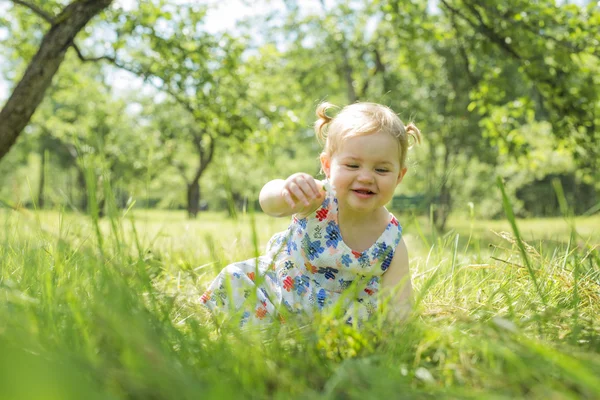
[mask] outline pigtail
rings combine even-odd
[[[318,118],[314,125],[315,134],[320,143],[325,143],[327,136],[326,126],[331,122],[333,118],[329,117],[326,113],[327,110],[338,107],[330,103],[326,102],[322,102],[316,109],[316,114]]]
[[[420,131],[413,123],[409,123],[405,128],[407,135],[413,139],[413,145],[416,144],[420,144],[422,140],[422,136]]]

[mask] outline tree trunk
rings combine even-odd
[[[189,182],[187,185],[187,205],[188,217],[192,219],[196,218],[200,208],[200,204],[201,196],[199,183],[200,179],[206,168],[210,163],[214,154],[215,145],[216,143],[214,137],[208,135],[205,139],[209,140],[209,145],[205,148],[203,141],[202,133],[196,133],[194,136],[194,141],[198,155],[199,163],[193,178]]]
[[[444,174],[442,184],[439,191],[439,197],[433,213],[433,223],[438,232],[444,232],[446,223],[451,211],[452,207],[451,188],[449,182],[450,161],[451,157],[450,158],[449,144],[445,142],[445,151],[443,163],[443,167]]]
[[[345,48],[342,49],[343,53],[343,74],[346,81],[347,88],[347,92],[348,100],[350,104],[357,103],[358,99],[354,86],[353,71],[347,52]]]
[[[46,153],[45,148],[42,144],[40,151],[41,158],[40,171],[39,179],[38,194],[38,208],[43,210],[45,202],[44,192],[45,184],[46,160],[47,156]]]
[[[199,182],[198,180],[191,182],[187,187],[187,209],[189,218],[192,219],[196,218],[199,211],[200,205],[200,198],[201,198]]]
[[[46,90],[50,85],[54,76],[63,60],[67,50],[80,30],[96,15],[111,4],[112,0],[77,0],[65,7],[44,37],[38,51],[29,64],[23,76],[3,108],[0,112],[0,160],[7,154],[19,135],[28,123],[42,100]]]
[[[445,181],[440,189],[439,198],[434,211],[433,216],[433,221],[434,225],[438,232],[444,232],[448,217],[449,217],[452,205],[451,198],[451,192],[449,187]]]

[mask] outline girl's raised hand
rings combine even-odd
[[[310,206],[314,201],[322,198],[322,184],[310,175],[305,173],[295,173],[286,179],[281,190],[281,195],[286,202],[294,209],[297,210],[299,203],[303,205],[302,209]]]

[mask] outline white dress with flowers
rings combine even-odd
[[[274,319],[283,320],[282,316],[289,312],[311,314],[336,304],[340,305],[349,318],[356,317],[363,321],[377,310],[377,295],[381,276],[389,267],[402,235],[402,229],[397,220],[392,214],[385,230],[370,248],[362,252],[353,251],[343,242],[338,223],[338,202],[332,189],[326,184],[326,196],[320,207],[308,217],[300,218],[293,216],[291,224],[286,231],[275,234],[269,242],[264,256],[230,264],[222,270],[201,297],[201,301],[218,316],[231,310],[240,312],[242,324],[269,321]]]

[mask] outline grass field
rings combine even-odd
[[[252,257],[263,248],[270,236],[286,227],[288,220],[246,215],[232,221],[217,213],[204,213],[195,221],[188,221],[183,213],[135,210],[96,222],[90,217],[69,213],[0,210],[0,363],[0,399],[182,399],[213,398],[476,398],[487,399],[540,398],[600,398],[600,216],[572,220],[554,219],[516,221],[522,242],[507,221],[450,220],[448,234],[434,235],[425,218],[401,217],[410,251],[413,284],[415,288],[414,313],[402,324],[392,324],[382,318],[359,329],[345,324],[333,315],[324,314],[314,321],[291,321],[259,331],[217,330],[198,301],[204,287],[227,263]]]

